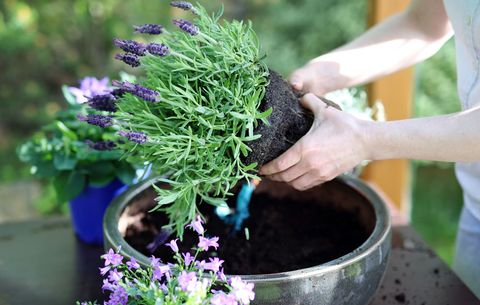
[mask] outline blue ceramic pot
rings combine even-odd
[[[103,230],[102,226],[105,210],[113,199],[127,189],[127,186],[117,179],[102,187],[95,187],[88,185],[80,195],[74,199],[70,201],[70,209],[72,222],[74,230],[79,239],[87,244],[98,245],[103,245]]]

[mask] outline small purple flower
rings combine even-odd
[[[143,24],[145,25],[135,26],[134,27],[135,32],[146,34],[155,35],[161,34],[163,32],[163,28],[165,28],[161,25],[155,24]]]
[[[131,53],[139,56],[143,56],[144,55],[146,50],[146,46],[143,44],[136,41],[130,40],[124,40],[115,38],[113,41],[114,45],[118,47],[124,51],[128,53]]]
[[[184,259],[185,265],[188,267],[194,260],[193,256],[188,252],[187,253],[183,253],[182,255]]]
[[[156,268],[159,267],[161,262],[160,259],[153,256],[151,256],[150,259],[150,263],[152,267],[152,268]]]
[[[86,122],[89,124],[101,127],[103,128],[108,127],[113,125],[113,121],[112,117],[108,116],[101,115],[95,114],[89,114],[85,116],[79,114],[77,117],[80,121]]]
[[[121,264],[123,259],[123,256],[117,253],[115,253],[113,249],[109,249],[109,251],[105,254],[100,257],[105,260],[104,265],[107,266],[111,265],[113,266],[117,266]]]
[[[233,290],[232,289],[232,294],[235,295],[236,299],[242,303],[243,304],[249,304],[251,300],[253,300],[255,296],[255,293],[253,292],[254,284],[252,283],[247,283],[241,280],[241,278],[237,276],[231,278],[230,283],[231,286]]]
[[[108,302],[103,303],[106,305],[127,305],[128,299],[128,295],[126,291],[123,287],[119,286],[117,286],[113,292],[110,295]]]
[[[212,305],[238,305],[238,303],[234,295],[228,294],[228,295],[221,291],[215,293],[213,297],[211,298],[210,303]]]
[[[220,268],[224,261],[219,259],[220,258],[217,257],[213,258],[209,258],[209,261],[211,262],[205,263],[204,268],[206,270],[210,270],[214,272],[218,272],[220,269]]]
[[[117,284],[123,276],[123,273],[118,271],[117,269],[113,269],[115,270],[110,270],[108,277],[108,280],[112,283]]]
[[[113,90],[112,89],[111,93],[115,98],[116,99],[123,97],[123,96],[126,92],[126,90],[119,88],[117,88]]]
[[[131,53],[126,53],[124,54],[117,54],[115,55],[115,59],[123,61],[123,62],[132,67],[136,67],[140,66],[140,60],[138,56],[138,55]]]
[[[199,236],[199,240],[198,247],[201,249],[205,251],[208,251],[209,248],[212,247],[216,249],[219,247],[218,241],[219,239],[218,237],[206,238],[203,236]]]
[[[218,271],[217,275],[220,280],[224,282],[228,281],[227,280],[227,278],[224,272],[224,268],[222,268]]]
[[[196,261],[195,264],[196,268],[200,270],[203,270],[206,264],[206,261],[204,260],[200,260],[202,261]]]
[[[151,102],[158,102],[160,93],[154,90],[143,87],[139,85],[130,83],[126,81],[122,82],[121,82],[114,80],[113,85],[128,92],[137,96],[138,97]]]
[[[130,141],[140,144],[147,142],[148,138],[143,132],[129,131],[124,131],[122,130],[118,132],[119,135],[125,137]]]
[[[104,291],[108,290],[113,291],[116,287],[116,285],[114,285],[111,283],[106,279],[104,279],[103,282],[103,284],[101,288],[103,292]]]
[[[164,244],[167,246],[171,248],[173,252],[178,252],[179,250],[177,243],[178,238],[173,240],[172,240],[168,243]]]
[[[164,275],[168,277],[170,276],[170,267],[167,265],[157,265],[153,270],[152,276],[152,280],[156,280],[160,281]]]
[[[170,49],[167,45],[163,44],[153,43],[151,43],[146,47],[149,53],[153,55],[162,56],[160,57],[166,56],[170,53]]]
[[[86,140],[85,142],[91,149],[99,151],[109,151],[115,149],[116,145],[116,143],[112,141],[100,141],[94,142],[90,140]]]
[[[182,30],[189,34],[194,36],[198,34],[199,32],[199,28],[195,25],[188,21],[184,19],[174,19],[173,22],[173,24],[180,28]]]
[[[196,285],[197,279],[195,272],[189,272],[187,273],[184,269],[178,277],[178,280],[180,287],[183,291],[190,292],[194,290]]]
[[[105,266],[107,267],[99,268],[100,272],[101,275],[103,276],[108,273],[109,269],[110,271],[110,266]]]
[[[87,101],[88,105],[92,108],[101,111],[114,112],[118,111],[115,102],[115,98],[116,97],[109,93],[108,94],[96,95],[92,97]]]
[[[200,216],[198,215],[197,214],[196,220],[192,221],[187,227],[193,228],[199,235],[203,235],[205,231],[202,224],[204,223]]]
[[[132,257],[126,264],[129,270],[135,269],[139,269],[140,267],[140,266],[134,257]]]
[[[94,77],[84,77],[80,82],[80,88],[72,87],[68,87],[69,92],[74,95],[77,103],[81,104],[87,102],[90,97],[97,95],[106,94],[110,92],[110,89],[108,85],[109,81],[109,77],[105,77],[99,80]]]

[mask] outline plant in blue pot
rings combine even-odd
[[[76,234],[83,242],[100,245],[103,241],[102,226],[102,221],[105,210],[112,199],[126,189],[126,185],[132,183],[136,175],[136,171],[134,166],[122,159],[122,152],[116,148],[121,137],[113,127],[102,128],[83,123],[77,119],[87,117],[92,106],[105,114],[114,110],[105,106],[105,97],[116,93],[109,87],[109,78],[98,79],[91,77],[87,77],[81,80],[79,88],[63,86],[62,90],[68,106],[64,109],[56,113],[54,121],[44,126],[25,143],[18,148],[18,154],[20,159],[31,166],[31,172],[34,176],[51,181],[56,192],[58,203],[69,201],[73,227]]]

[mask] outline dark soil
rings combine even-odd
[[[233,233],[231,227],[224,224],[214,213],[214,208],[209,205],[201,205],[203,215],[207,217],[207,236],[220,236],[220,248],[215,252],[210,252],[208,256],[217,256],[225,261],[224,265],[226,274],[264,274],[282,272],[315,266],[338,258],[358,248],[368,237],[370,233],[359,221],[358,211],[344,211],[333,208],[335,200],[345,200],[342,193],[337,199],[328,197],[314,202],[303,200],[299,195],[300,200],[291,200],[284,198],[273,198],[265,193],[253,195],[250,211],[251,217],[243,224],[248,229],[250,237],[246,240],[244,231]],[[129,216],[141,215],[140,220],[130,225],[127,230],[125,238],[129,244],[147,256],[155,255],[165,262],[172,261],[171,250],[162,244],[153,254],[146,247],[160,231],[161,225],[167,223],[167,218],[161,212],[150,213],[146,212],[154,204],[153,199],[156,194],[152,191],[138,202],[145,205]],[[182,252],[186,252],[198,243],[198,236],[190,230],[186,230],[184,240],[178,243]],[[235,198],[230,201],[234,202]]]
[[[313,114],[300,105],[299,99],[304,93],[295,92],[292,88],[279,74],[274,71],[270,70],[269,80],[269,84],[266,89],[266,95],[259,108],[261,112],[265,111],[270,108],[274,109],[272,113],[268,118],[270,125],[266,125],[261,122],[254,132],[263,136],[259,139],[246,144],[253,150],[244,160],[245,164],[250,164],[255,162],[261,165],[273,160],[287,150],[310,130],[314,120]],[[329,105],[336,105],[328,100],[320,98]]]

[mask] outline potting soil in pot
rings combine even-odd
[[[248,228],[248,241],[244,229],[238,232],[232,232],[232,226],[227,225],[215,215],[213,206],[201,204],[202,212],[207,220],[206,228],[207,236],[220,236],[220,248],[215,252],[210,252],[209,256],[217,256],[224,260],[225,274],[264,274],[290,271],[315,266],[338,258],[358,248],[368,237],[370,233],[360,222],[355,210],[347,212],[332,208],[334,199],[330,197],[320,204],[307,201],[273,198],[266,193],[253,195],[250,207],[250,216],[244,223],[244,228]],[[155,193],[147,190],[142,197],[134,201],[133,206],[136,211],[131,219],[138,219],[127,228],[125,238],[128,243],[147,256],[155,255],[165,262],[172,261],[170,248],[163,245],[159,246],[153,253],[149,251],[147,245],[153,241],[160,231],[162,225],[167,223],[167,217],[160,212],[147,212],[154,204]],[[183,242],[179,242],[180,252],[186,252],[198,243],[198,234],[186,229]],[[234,207],[235,196],[229,204]]]

